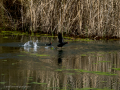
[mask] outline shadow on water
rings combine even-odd
[[[89,42],[75,41],[69,41],[69,44],[65,45],[61,50],[52,47],[56,47],[58,43],[57,38],[52,39],[54,38],[43,37],[30,39],[27,37],[22,37],[14,38],[14,39],[10,37],[8,38],[4,38],[0,35],[0,90],[6,90],[17,89],[24,90],[22,89],[35,90],[119,90],[120,83],[120,46],[118,40],[117,42],[113,41],[93,41]],[[45,43],[50,43],[48,42],[52,42],[52,46],[45,46]],[[24,46],[26,42],[27,46]],[[28,42],[31,41],[32,39],[32,42]]]

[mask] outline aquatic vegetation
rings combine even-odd
[[[94,52],[86,52],[89,53],[96,53]]]
[[[33,78],[29,78],[29,80],[33,80]]]
[[[74,90],[95,90],[97,88],[77,88]]]
[[[61,69],[56,69],[58,70],[54,70],[57,71],[64,71]]]
[[[91,57],[98,57],[95,55],[91,55]]]
[[[28,35],[27,31],[25,34],[25,32],[13,31],[1,31],[1,35]],[[6,38],[8,37],[3,37]]]
[[[104,57],[102,56],[96,56],[99,57]]]
[[[112,62],[110,61],[97,61],[100,62]]]
[[[9,38],[7,37],[2,37],[5,38]]]
[[[101,72],[97,71],[93,71],[90,73],[101,75],[106,75],[110,76],[112,75],[116,75],[118,74],[114,74],[107,72]]]
[[[34,53],[36,54],[31,54],[29,55],[38,56],[49,56],[51,55],[44,54],[40,54]]]
[[[105,83],[108,81],[101,81],[99,82]]]
[[[1,74],[3,76],[6,74]]]
[[[36,35],[36,37],[40,37],[42,35]]]
[[[67,40],[64,40],[68,42],[70,41],[74,41],[71,39]]]
[[[79,48],[74,48],[77,49]]]
[[[80,41],[88,41],[86,42],[94,41],[88,38],[84,38],[86,39],[80,39]]]
[[[82,54],[81,56],[88,56],[86,54]]]
[[[52,47],[51,47],[52,50],[56,48]]]
[[[76,73],[65,73],[69,75],[74,75]]]
[[[80,41],[80,39],[75,39],[72,41]]]
[[[29,54],[32,55],[38,55],[36,54]]]
[[[75,69],[61,69],[64,70],[73,71]]]
[[[89,71],[80,69],[76,72],[83,72],[88,73],[92,73],[92,71]]]
[[[47,36],[49,34],[41,34],[41,36]]]
[[[6,33],[11,33],[13,31],[1,31],[1,33],[5,34]]]
[[[98,63],[91,63],[94,64],[100,64]]]
[[[16,83],[12,83],[12,85],[18,85]]]
[[[49,56],[51,55],[40,54],[38,55],[35,56]]]
[[[27,56],[25,55],[16,55],[19,56]]]
[[[15,63],[12,63],[12,65],[15,65]]]
[[[105,54],[105,52],[98,52],[98,54]]]
[[[33,32],[30,36],[35,36]]]
[[[71,37],[64,37],[62,38],[73,39],[72,37]]]
[[[31,82],[33,79],[33,77],[27,77]]]
[[[48,83],[42,83],[34,82],[29,83],[32,84],[43,84],[41,85],[46,84]]]
[[[81,89],[77,88],[74,90],[112,90],[114,89],[105,88],[101,89],[103,88],[79,88]]]
[[[32,77],[27,77],[30,78],[34,78]]]
[[[8,60],[1,60],[5,62]]]
[[[59,87],[48,87],[45,89],[57,89],[64,90]]]
[[[50,38],[54,37],[58,37],[56,36],[52,36],[46,35],[44,36],[40,35],[43,37],[52,37]]]
[[[111,68],[118,71],[120,71],[120,68]]]
[[[16,63],[12,63],[12,65],[18,64]]]
[[[29,52],[23,51],[21,52],[26,53],[27,53]]]
[[[94,41],[88,38],[74,38],[68,37],[69,40],[66,41],[83,41],[87,42]]]
[[[89,71],[81,69],[58,69],[54,71],[67,71],[65,70],[70,71],[76,71],[79,75],[79,72],[84,73],[90,73],[100,75],[105,75],[109,76],[113,75],[111,76],[116,75],[118,74],[114,74],[107,72],[94,71]]]
[[[0,82],[0,84],[5,84],[7,82]]]

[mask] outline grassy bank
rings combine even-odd
[[[6,29],[18,30],[26,32],[38,32],[43,33],[56,34],[59,32],[61,32],[68,35],[83,37],[90,37],[97,38],[101,37],[104,38],[108,37],[110,38],[115,37],[120,38],[120,27],[119,23],[120,17],[120,1],[118,0],[2,0],[0,4],[0,16],[1,18],[0,23],[0,27],[2,27]]]

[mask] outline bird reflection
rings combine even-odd
[[[61,65],[62,63],[63,51],[64,50],[59,50],[58,53],[58,65]]]

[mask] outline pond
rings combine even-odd
[[[101,41],[103,40],[95,41],[83,41],[64,39],[64,41],[68,41],[68,44],[64,45],[62,49],[60,48],[56,48],[56,47],[58,43],[57,37],[48,37],[42,36],[38,37],[18,36],[5,36],[1,35],[0,38],[0,90],[18,90],[16,89],[23,90],[119,90],[120,88],[120,42],[118,41]],[[36,46],[25,46],[25,43],[28,44],[28,42],[35,43],[38,45]],[[44,44],[52,42],[52,46],[47,46]]]

